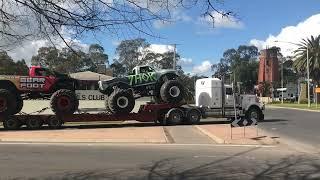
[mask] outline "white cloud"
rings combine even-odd
[[[202,64],[194,67],[193,66],[192,73],[199,74],[204,74],[210,72],[212,64],[210,61],[206,60],[207,61],[204,61],[201,63]]]
[[[173,11],[172,9],[172,14],[169,16],[171,16],[170,20],[155,20],[153,23],[153,27],[157,29],[159,29],[163,28],[168,27],[175,24],[175,22],[188,22],[192,21],[192,18],[190,16],[178,9],[174,9]]]
[[[153,23],[154,28],[159,29],[167,27],[173,24],[173,22],[161,20],[155,20]]]
[[[208,15],[204,17],[200,17],[198,20],[199,23],[201,24],[210,25],[210,26],[214,25],[214,28],[223,28],[236,29],[240,29],[244,27],[244,26],[243,22],[240,21],[231,16],[228,17],[224,16],[223,16],[217,12],[212,12],[210,17],[209,15]],[[214,23],[213,25],[213,21],[212,16],[214,19]]]
[[[117,40],[113,40],[112,43],[113,46],[117,46],[122,42],[118,40]]]
[[[25,59],[26,63],[30,65],[31,57],[34,55],[36,55],[39,48],[47,46],[52,46],[52,44],[49,40],[43,39],[39,40],[32,40],[26,41],[28,40],[23,41],[20,45],[6,52],[15,60],[18,60]],[[76,49],[80,49],[86,52],[88,51],[89,45],[85,44],[78,40],[71,40],[70,38],[66,37],[65,39],[68,44],[72,47]],[[53,42],[57,48],[61,49],[62,48],[67,47],[67,46],[63,41],[63,40],[58,37],[57,36],[55,42]]]
[[[288,26],[281,29],[280,33],[276,35],[272,35],[270,34],[268,38],[265,40],[251,39],[250,44],[254,45],[261,49],[268,47],[277,46],[281,48],[281,51],[284,56],[288,56],[292,55],[292,51],[297,48],[297,46],[292,44],[280,42],[273,42],[276,41],[285,41],[295,43],[299,43],[302,39],[307,38],[308,38],[312,35],[316,36],[320,34],[320,14],[317,14],[310,17],[294,26]]]
[[[178,62],[179,65],[184,66],[192,66],[193,64],[193,60],[190,58],[180,58],[180,60]]]
[[[174,47],[171,45],[155,44],[151,44],[147,49],[147,50],[157,53],[161,53],[161,54],[163,53],[170,52],[174,51]]]

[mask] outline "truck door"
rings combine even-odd
[[[226,95],[225,96],[225,107],[233,107],[234,105],[234,100],[232,87],[226,87],[225,90]]]
[[[54,75],[49,69],[43,68],[37,68],[35,71],[35,76],[31,78],[37,79],[36,78],[39,80],[39,86],[38,91],[45,92],[46,92],[50,91],[51,87],[55,84],[56,79]]]

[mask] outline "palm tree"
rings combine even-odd
[[[303,39],[299,45],[299,48],[294,51],[295,54],[294,59],[294,66],[299,73],[306,74],[307,68],[307,49],[308,47],[310,61],[309,62],[310,72],[310,76],[319,86],[320,80],[320,35],[316,37],[312,36],[310,37],[312,38],[304,39]]]

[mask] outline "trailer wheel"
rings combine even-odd
[[[9,91],[5,89],[0,89],[0,115],[4,116],[16,114],[14,112],[16,111],[17,105],[16,97]]]
[[[198,124],[200,122],[201,116],[200,112],[199,111],[195,109],[192,109],[188,111],[186,116],[187,120],[187,123],[190,124]]]
[[[167,114],[166,115],[166,123],[169,125],[177,125],[182,123],[183,121],[183,113],[180,109],[174,108],[170,110],[169,110]]]
[[[16,102],[17,102],[16,108],[14,114],[16,114],[20,112],[21,112],[22,109],[24,104],[23,100],[21,96],[21,95],[18,94],[16,97],[17,98]]]
[[[42,127],[43,123],[43,121],[41,119],[31,118],[26,121],[26,125],[28,129],[33,130],[40,129]]]
[[[161,87],[160,91],[161,99],[166,102],[173,103],[178,103],[182,101],[184,97],[184,93],[185,94],[183,85],[178,81],[176,80],[168,80],[170,81],[166,81]]]
[[[79,104],[79,100],[78,100],[76,95],[73,91],[65,89],[61,89],[61,90],[56,91],[51,97],[50,103],[52,111],[56,114],[60,115],[64,115],[73,114],[78,108]]]
[[[6,130],[15,130],[19,129],[22,125],[22,124],[16,117],[12,116],[9,116],[4,120],[3,125]]]
[[[53,116],[49,118],[47,122],[50,129],[59,129],[61,128],[63,123],[62,119],[54,116]]]
[[[132,93],[127,91],[127,90],[116,88],[109,97],[108,100],[108,104],[110,109],[112,113],[126,113],[124,114],[130,113],[133,109],[135,105],[135,100]]]

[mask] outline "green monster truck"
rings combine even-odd
[[[104,81],[99,81],[99,88],[100,92],[107,95],[108,97],[106,101],[106,108],[113,113],[128,113],[132,111],[135,105],[135,99],[142,97],[154,97],[156,102],[177,103],[181,102],[184,98],[184,94],[185,94],[183,85],[176,79],[179,77],[175,70],[162,70],[156,71],[149,66],[136,66],[129,75],[125,77],[115,78],[110,80]]]

